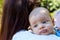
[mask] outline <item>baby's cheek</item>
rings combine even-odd
[[[53,24],[47,24],[46,27],[51,28],[53,28]]]
[[[50,27],[48,29],[50,34],[53,30],[53,29],[54,28]]]
[[[33,31],[35,34],[37,31],[37,29],[34,28]]]
[[[51,25],[46,26],[49,28],[47,29],[53,29],[53,26]]]
[[[34,35],[35,34],[39,34],[37,30],[33,30]]]
[[[46,28],[51,31],[53,29],[52,25],[48,24],[47,26],[46,24]]]

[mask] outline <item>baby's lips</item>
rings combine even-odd
[[[45,29],[39,32],[43,33],[46,33],[47,31],[47,29]]]

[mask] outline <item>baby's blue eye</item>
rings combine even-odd
[[[34,25],[34,27],[37,27],[39,25]]]
[[[42,22],[43,24],[47,22],[45,21]]]

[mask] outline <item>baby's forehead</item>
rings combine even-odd
[[[37,13],[35,14],[40,13],[46,13],[44,12],[48,13],[49,12],[46,8],[40,7],[36,7],[38,8],[33,9],[31,13],[29,14],[34,14]]]
[[[29,16],[30,17],[40,15],[40,16],[45,15],[49,15],[49,11],[45,8],[41,7],[36,7],[38,8],[33,9]]]

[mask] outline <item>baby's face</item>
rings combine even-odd
[[[53,28],[53,24],[51,19],[49,15],[42,14],[38,14],[36,15],[31,17],[30,20],[31,28],[33,32],[33,33],[38,34],[42,35],[40,34],[45,35],[52,33]]]

